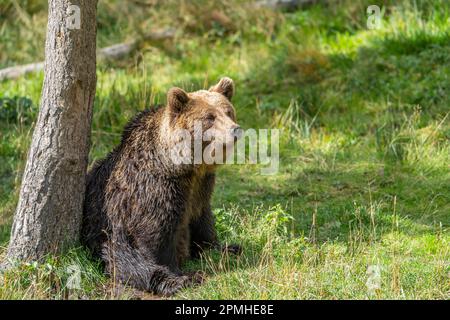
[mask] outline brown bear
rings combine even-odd
[[[188,257],[197,257],[202,250],[208,247],[219,248],[210,201],[214,186],[216,163],[208,164],[194,160],[178,163],[169,155],[180,138],[174,133],[180,128],[194,137],[199,123],[203,132],[214,132],[208,141],[201,141],[201,149],[205,150],[208,144],[215,143],[227,144],[234,143],[240,133],[231,99],[234,94],[234,82],[229,78],[222,78],[218,84],[209,89],[188,93],[179,88],[171,88],[167,95],[167,106],[140,112],[124,129],[121,142],[106,158],[96,163],[88,173],[82,231],[82,241],[92,252],[104,262],[107,273],[121,283],[158,294],[169,295],[194,282],[199,281],[199,277],[184,275],[179,268]],[[239,245],[221,248],[235,253],[240,251]]]

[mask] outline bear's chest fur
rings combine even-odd
[[[197,219],[201,214],[202,207],[205,201],[203,194],[204,192],[203,188],[205,187],[203,182],[205,178],[206,173],[206,169],[201,169],[192,176],[187,204],[186,213],[187,218],[190,222],[193,219]]]
[[[207,173],[205,169],[201,168],[190,177],[189,181],[185,206],[185,211],[182,216],[176,235],[176,241],[178,264],[180,265],[187,260],[190,254],[190,245],[191,239],[189,226],[193,220],[198,219],[201,215],[207,200],[204,193],[204,180]]]

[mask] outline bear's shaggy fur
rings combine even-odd
[[[237,128],[234,108],[230,101],[234,93],[234,85],[232,79],[224,78],[208,91],[204,90],[188,93],[178,88],[172,88],[167,94],[167,106],[141,112],[125,128],[121,142],[106,158],[96,163],[88,174],[82,233],[82,240],[93,253],[104,261],[107,273],[120,282],[140,289],[164,295],[170,295],[193,282],[198,281],[199,277],[183,275],[179,268],[187,258],[197,256],[201,250],[207,247],[218,247],[210,201],[215,179],[215,165],[197,164],[175,164],[168,155],[175,142],[173,135],[174,129],[186,129],[194,136],[194,121],[201,121],[204,130],[212,128],[224,136]],[[227,249],[237,251],[239,247],[235,246]]]

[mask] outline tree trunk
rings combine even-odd
[[[57,253],[76,242],[79,236],[85,187],[85,178],[88,158],[92,112],[96,83],[96,12],[97,0],[49,0],[49,16],[47,29],[44,85],[41,96],[39,116],[35,127],[21,186],[19,202],[15,216],[7,255],[8,261],[23,261],[38,260],[50,253]],[[79,28],[69,24],[74,15],[74,4],[79,10]]]

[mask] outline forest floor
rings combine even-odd
[[[260,175],[261,165],[226,165],[219,169],[213,204],[220,241],[242,244],[244,250],[241,256],[226,256],[214,251],[206,252],[202,259],[189,262],[184,269],[206,271],[207,281],[202,285],[181,291],[175,298],[220,299],[450,299],[450,1],[398,1],[384,5],[381,28],[368,30],[366,9],[370,1],[338,1],[328,5],[315,5],[298,11],[278,13],[270,10],[252,9],[242,1],[209,1],[183,2],[179,5],[173,0],[157,6],[142,6],[132,1],[99,1],[98,20],[98,48],[127,41],[155,28],[176,27],[176,38],[155,44],[145,43],[134,53],[118,61],[99,62],[97,92],[95,101],[90,162],[105,156],[119,141],[123,126],[137,112],[155,103],[164,103],[166,91],[174,85],[190,91],[208,87],[224,75],[233,78],[236,85],[235,105],[240,126],[247,128],[281,128],[279,172],[270,176]],[[0,255],[5,253],[34,122],[37,115],[43,75],[39,73],[0,83]],[[62,256],[49,258],[42,264],[26,264],[0,276],[0,299],[129,298],[134,295],[128,289],[118,294],[95,260],[80,247]],[[0,11],[0,68],[43,60],[46,20],[46,0],[28,0],[24,6],[9,0]],[[68,289],[67,281],[74,266],[81,271],[80,289]]]

